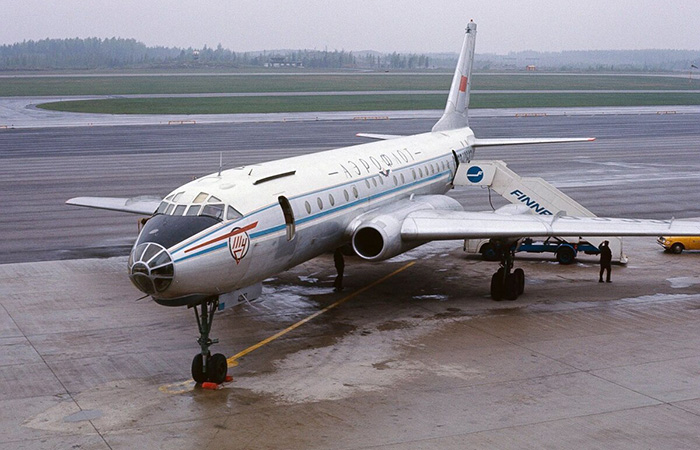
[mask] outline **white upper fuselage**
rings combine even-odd
[[[192,295],[217,295],[253,284],[348,242],[353,221],[364,213],[412,195],[441,194],[449,190],[458,163],[470,160],[474,154],[469,144],[475,139],[470,128],[433,132],[337,149],[227,170],[200,178],[176,189],[165,198],[174,204],[168,213],[184,214],[197,198],[214,198],[235,209],[243,216],[220,222],[168,248],[174,264],[173,282],[166,290],[155,296],[161,299],[172,299]],[[286,220],[281,204],[285,198],[293,213],[293,231],[289,229],[290,215]]]

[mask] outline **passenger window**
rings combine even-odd
[[[369,180],[365,179],[365,182],[367,189],[370,189],[370,185]]]
[[[203,193],[199,193],[193,201],[193,203],[203,203],[206,198],[207,198],[208,194],[201,192]]]
[[[181,216],[185,212],[186,206],[187,205],[178,205],[175,209],[173,213],[173,215],[177,216]]]
[[[305,201],[305,208],[308,214],[311,214],[311,207],[308,201]]]
[[[344,192],[344,196],[346,201],[349,201],[349,195],[347,191],[347,190],[342,191]]]
[[[358,198],[359,196],[358,192],[355,186],[352,187],[353,194],[355,198]]]
[[[400,176],[401,180],[401,183],[404,184],[405,182],[405,178],[403,172]]]
[[[419,175],[422,179],[423,175],[423,172],[421,168],[419,168]]]
[[[321,198],[319,196],[317,199],[317,203],[320,210],[324,209],[323,208],[323,203]]]
[[[227,220],[236,220],[242,217],[242,214],[240,213],[232,207],[228,205],[227,210]]]
[[[397,177],[394,174],[393,179],[393,180],[395,187],[398,183]]]
[[[329,194],[329,202],[331,206],[334,206],[335,205],[335,201],[333,195],[331,194]]]
[[[416,178],[416,174],[415,169],[412,169],[412,174],[414,181]]]
[[[384,185],[384,182],[383,177],[378,177],[381,185]]]
[[[190,206],[186,213],[186,216],[194,216],[198,215],[201,206],[197,205],[194,205]]]
[[[375,177],[373,177],[372,180],[374,187],[377,187],[377,182]]]

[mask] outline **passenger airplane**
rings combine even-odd
[[[134,285],[161,305],[194,307],[200,333],[200,353],[193,359],[192,374],[195,381],[223,382],[227,371],[227,359],[219,353],[210,356],[210,334],[214,313],[225,306],[220,296],[227,293],[252,297],[260,294],[260,281],[349,243],[360,258],[370,261],[381,261],[433,240],[488,238],[500,251],[501,267],[491,278],[491,297],[515,300],[524,290],[524,272],[520,269],[513,270],[513,247],[524,237],[700,235],[700,222],[691,222],[571,217],[562,215],[544,216],[511,206],[492,212],[466,212],[457,201],[444,194],[451,189],[458,166],[470,162],[477,147],[504,145],[587,141],[591,138],[555,139],[477,139],[468,125],[467,114],[477,24],[469,22],[444,113],[431,132],[411,136],[363,135],[380,141],[243,167],[223,170],[180,186],[161,201],[89,197],[72,198],[68,204],[150,215],[133,246],[128,262],[129,276]]]

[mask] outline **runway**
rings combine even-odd
[[[585,256],[575,265],[563,266],[541,257],[518,258],[527,275],[525,294],[516,302],[492,302],[487,281],[497,266],[463,254],[460,242],[432,243],[383,263],[369,264],[351,258],[347,260],[345,292],[332,292],[333,258],[325,255],[266,281],[262,301],[240,305],[217,316],[212,336],[221,340],[214,348],[230,356],[254,347],[229,370],[235,379],[216,392],[192,387],[189,364],[197,350],[195,321],[191,310],[161,307],[148,300],[134,301],[142,295],[127,281],[125,256],[136,232],[136,217],[69,207],[62,203],[70,196],[164,194],[192,178],[218,170],[220,151],[230,167],[364,142],[355,132],[411,134],[430,130],[434,119],[387,119],[218,124],[33,128],[0,130],[0,184],[4,200],[0,229],[0,449],[78,448],[99,449],[144,448],[322,448],[347,449],[580,448],[585,449],[696,448],[700,439],[700,298],[697,254],[666,255],[652,238],[624,240],[630,264],[613,268],[613,284],[597,283],[597,259]],[[479,137],[595,136],[593,143],[479,149],[477,159],[504,159],[519,175],[542,176],[598,215],[659,218],[700,217],[697,195],[700,190],[700,113],[679,114],[604,114],[474,117],[470,123]],[[487,192],[477,188],[450,192],[470,210],[491,209]],[[262,346],[269,337],[339,301],[338,306]],[[505,201],[493,197],[496,208]]]

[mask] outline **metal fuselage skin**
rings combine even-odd
[[[173,263],[174,274],[168,287],[152,296],[160,303],[174,306],[183,304],[179,299],[195,296],[214,296],[252,285],[349,242],[353,232],[353,223],[363,214],[415,195],[443,194],[450,189],[458,163],[470,161],[473,156],[473,131],[467,127],[462,129],[427,133],[353,146],[227,170],[197,179],[174,190],[166,199],[179,194],[185,205],[201,193],[214,196],[237,210],[243,217],[219,222],[167,248]],[[286,201],[293,214],[293,231],[289,228],[290,215],[283,212],[282,201]],[[149,242],[145,227],[138,242]]]

